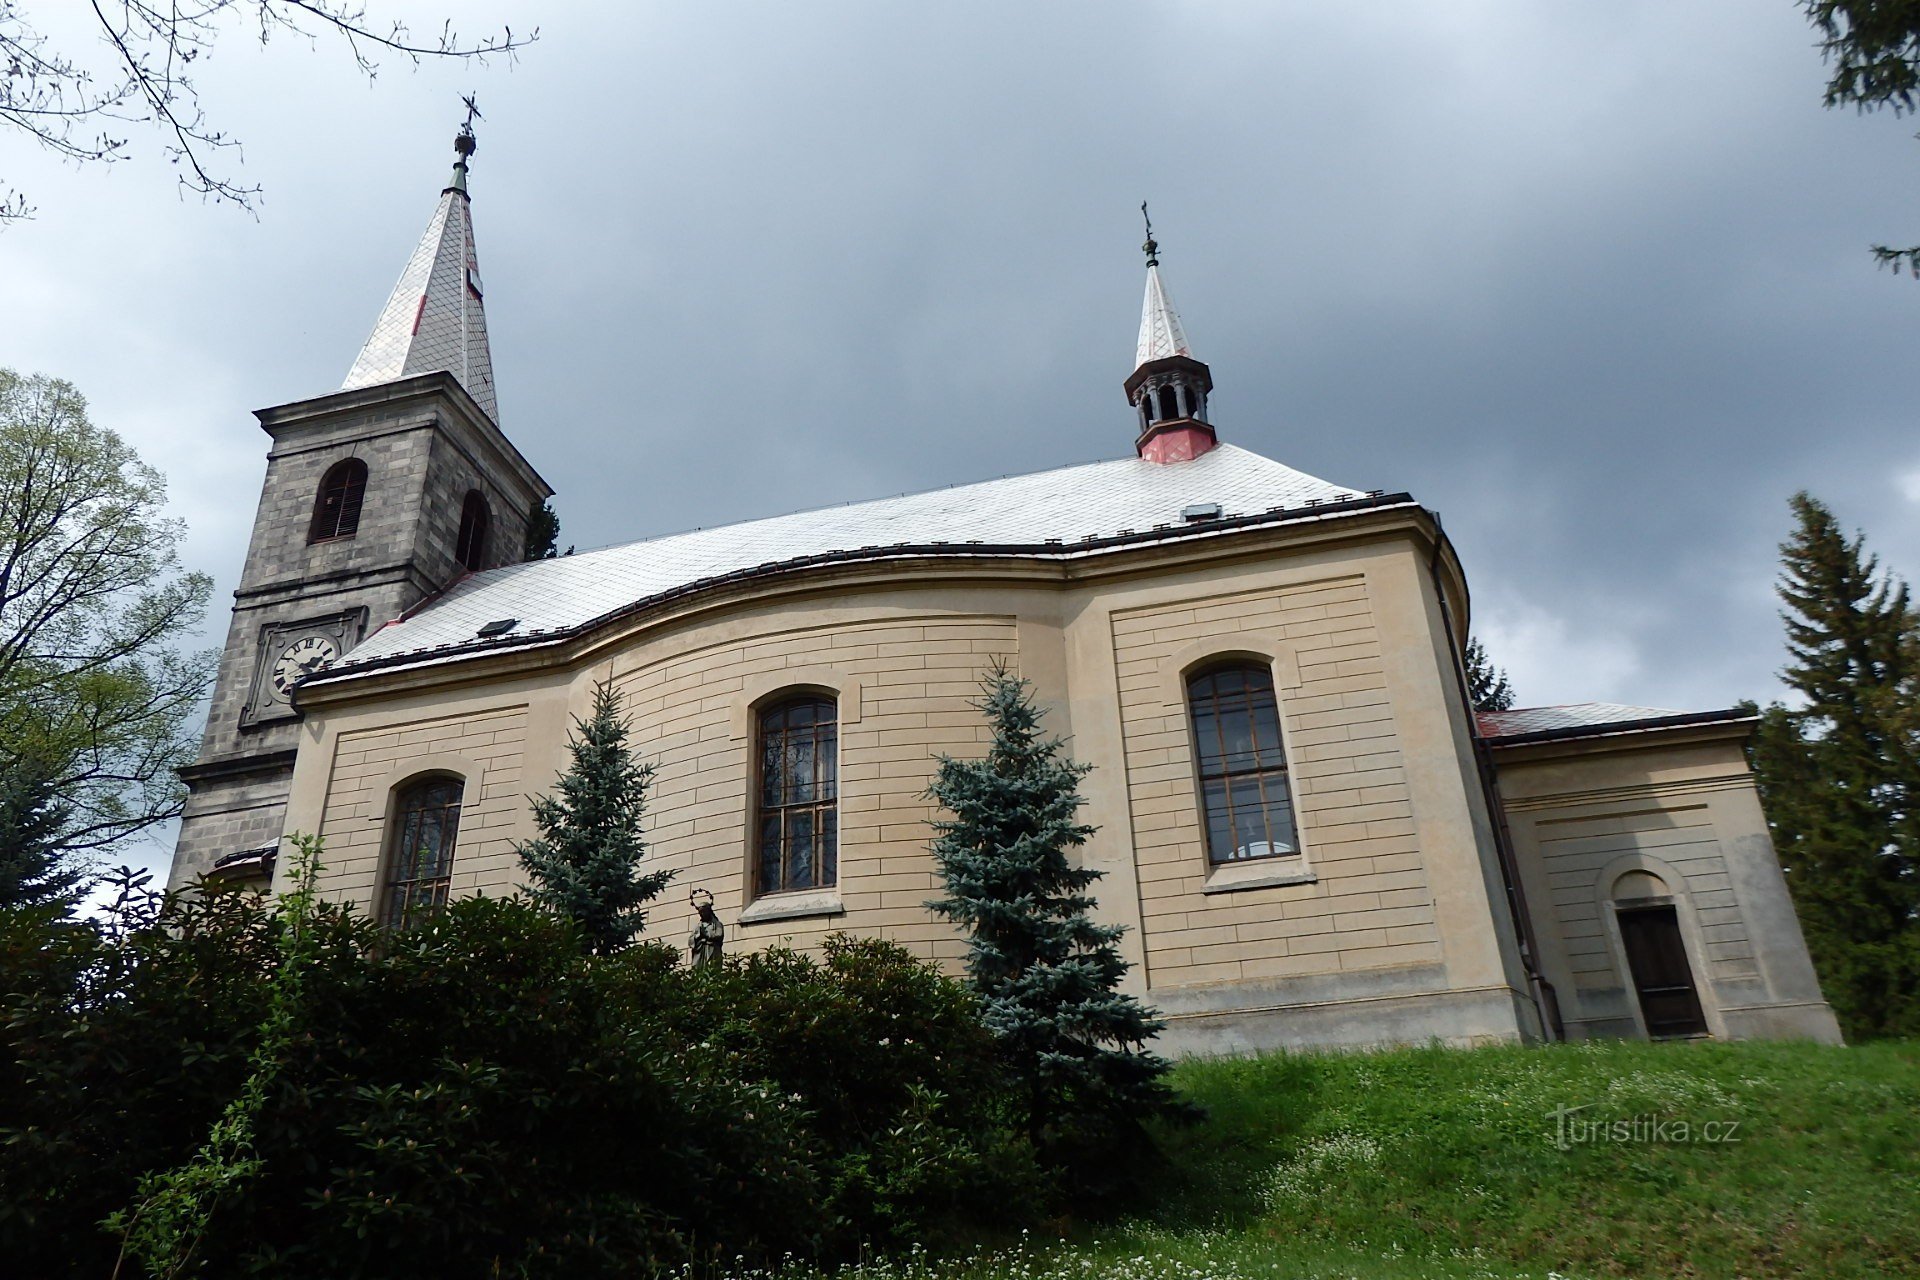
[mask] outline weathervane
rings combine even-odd
[[[1153,236],[1147,202],[1143,201],[1141,208],[1146,230],[1146,240],[1142,247],[1147,256],[1147,266],[1158,266],[1158,246]]]
[[[476,100],[477,94],[462,95],[462,101],[466,108],[466,117],[455,140],[455,150],[460,155],[462,163],[477,150],[477,141],[472,126],[475,120],[484,118],[478,109]]]

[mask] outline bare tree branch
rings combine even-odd
[[[279,35],[301,38],[316,46],[328,38],[339,40],[362,76],[376,79],[382,56],[400,57],[416,67],[428,59],[486,60],[515,54],[538,38],[538,29],[519,36],[509,27],[475,40],[464,39],[447,22],[434,37],[416,40],[403,22],[376,23],[357,0],[87,0],[106,55],[95,65],[75,51],[60,49],[28,22],[21,0],[0,0],[0,126],[10,126],[61,158],[78,164],[115,162],[130,154],[128,132],[116,126],[157,128],[165,138],[162,149],[181,169],[180,186],[207,199],[253,210],[260,187],[239,183],[219,160],[223,151],[238,151],[238,140],[207,121],[190,70],[231,27],[246,25],[262,45]],[[0,180],[0,226],[32,215],[24,197]]]

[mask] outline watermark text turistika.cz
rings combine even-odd
[[[1740,1130],[1743,1122],[1737,1119],[1692,1120],[1647,1114],[1621,1118],[1607,1118],[1583,1115],[1593,1104],[1574,1107],[1561,1106],[1549,1113],[1554,1122],[1555,1145],[1563,1152],[1582,1145],[1641,1145],[1734,1144],[1742,1141]]]

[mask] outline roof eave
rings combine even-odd
[[[1405,492],[1220,520],[1180,529],[1159,529],[1072,544],[979,545],[961,544],[860,549],[773,563],[693,582],[628,604],[574,626],[425,650],[405,651],[334,669],[301,682],[297,690],[301,709],[380,692],[430,670],[455,680],[496,678],[530,668],[583,660],[635,626],[650,625],[664,612],[734,604],[731,593],[749,590],[758,601],[776,584],[785,582],[793,594],[813,593],[840,584],[844,574],[822,581],[823,572],[907,579],[938,573],[944,581],[960,578],[1056,582],[1132,572],[1126,553],[1169,549],[1193,552],[1196,559],[1229,559],[1262,554],[1266,548],[1251,539],[1260,533],[1339,527],[1322,535],[1343,540],[1380,536],[1398,522],[1427,544],[1440,534],[1431,515]]]
[[[1759,718],[1739,707],[1590,725],[1571,726],[1483,738],[1494,752],[1511,752],[1525,748],[1571,747],[1602,741],[1662,736],[1674,739],[1701,740],[1735,738],[1743,740],[1750,735]],[[1533,756],[1556,753],[1550,750],[1530,750],[1525,754]]]

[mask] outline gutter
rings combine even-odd
[[[1537,968],[1538,942],[1518,871],[1506,810],[1500,792],[1488,740],[1482,736],[1467,677],[1464,654],[1454,628],[1452,612],[1439,566],[1446,540],[1438,511],[1432,513],[1437,535],[1428,568],[1435,589],[1459,697],[1467,717],[1474,760],[1491,822],[1496,856],[1509,911],[1515,927],[1519,955],[1543,1031],[1553,1041],[1566,1039],[1555,988]]]

